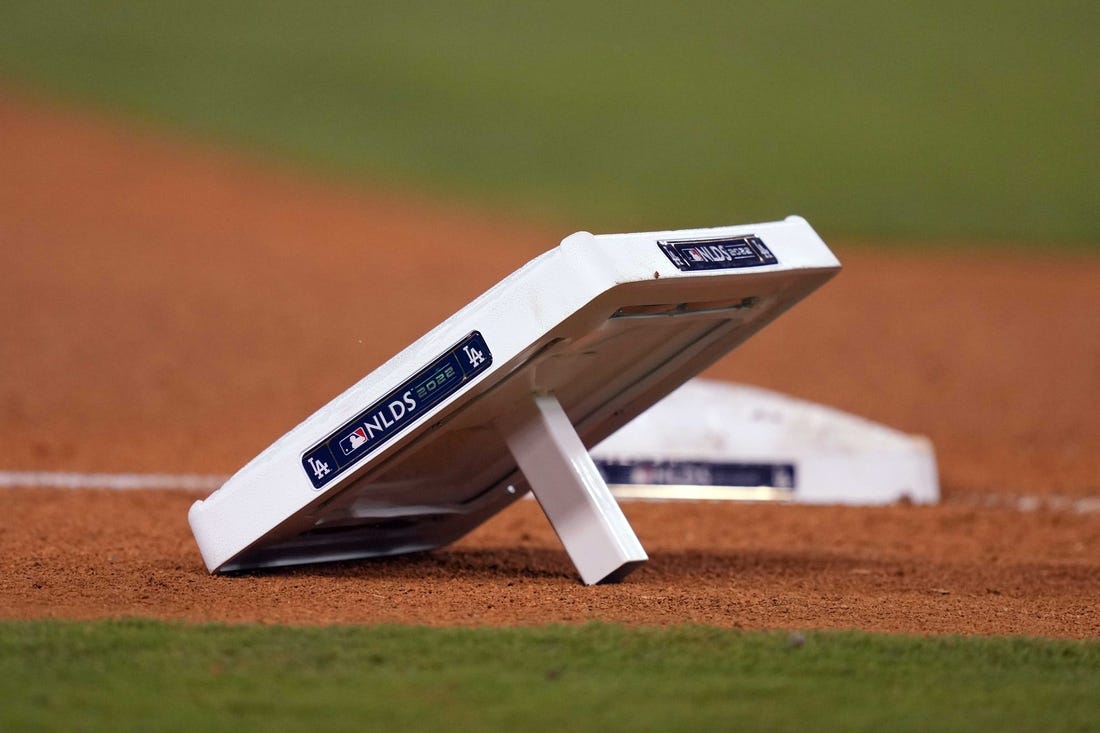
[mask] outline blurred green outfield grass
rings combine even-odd
[[[1100,643],[1002,638],[924,638],[845,633],[810,633],[794,645],[785,633],[748,633],[700,627],[633,629],[612,625],[526,629],[429,629],[414,627],[267,628],[254,626],[189,626],[139,621],[67,622],[0,622],[0,727],[4,730],[164,731],[419,730],[556,731],[784,730],[789,731],[1091,731],[1100,717]]]
[[[507,212],[599,231],[691,226],[762,220],[799,212],[828,234],[910,239],[1036,241],[1060,247],[1100,247],[1100,93],[1100,4],[1067,0],[894,3],[864,1],[796,2],[498,2],[306,3],[286,1],[98,3],[65,1],[0,2],[0,80],[134,115],[167,127],[330,173],[448,196]]]

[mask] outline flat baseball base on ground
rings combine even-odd
[[[853,628],[887,631],[1088,637],[1100,634],[1100,393],[1100,330],[1094,322],[1100,259],[1086,255],[1046,256],[1042,243],[882,250],[824,234],[846,266],[840,277],[707,373],[822,402],[934,440],[946,499],[939,507],[845,508],[715,504],[629,504],[624,508],[653,559],[620,585],[583,588],[535,503],[521,502],[452,548],[425,555],[230,577],[208,576],[186,525],[187,507],[202,494],[172,491],[0,489],[8,521],[0,525],[0,618],[139,616],[204,621],[313,623],[530,624],[598,620],[661,624],[691,621],[740,628]],[[517,266],[571,232],[531,227],[391,192],[345,187],[8,96],[0,97],[0,470],[229,474],[282,433]]]

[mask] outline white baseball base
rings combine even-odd
[[[424,551],[453,542],[533,488],[586,584],[619,579],[647,558],[586,451],[759,330],[833,276],[841,265],[804,219],[792,217],[780,222],[705,229],[596,236],[581,232],[519,269],[289,431],[189,511],[189,521],[208,570],[220,572]],[[459,247],[441,253],[460,257]]]
[[[618,499],[682,499],[780,501],[814,504],[879,505],[907,501],[918,504],[937,503],[940,497],[936,457],[931,441],[923,436],[911,435],[839,410],[755,387],[694,378],[592,449],[592,455]]]

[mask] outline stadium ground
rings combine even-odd
[[[941,506],[862,509],[703,505],[631,505],[626,509],[654,559],[622,585],[583,589],[533,504],[521,504],[451,549],[416,558],[346,564],[239,578],[207,577],[186,526],[187,492],[3,491],[8,521],[0,530],[0,618],[139,616],[178,619],[310,623],[398,621],[431,624],[528,624],[592,619],[661,624],[692,621],[738,628],[837,628],[938,633],[1022,634],[1079,638],[1100,635],[1100,513],[1010,509],[1020,496],[1055,505],[1100,495],[1100,337],[1094,318],[1100,259],[1086,254],[1045,255],[1042,242],[877,249],[824,234],[846,265],[840,277],[708,373],[813,399],[933,438],[939,455],[946,502]],[[231,472],[286,429],[504,275],[568,233],[449,208],[437,202],[306,179],[236,156],[164,141],[137,130],[3,96],[0,100],[0,314],[0,470],[138,471],[217,474]]]

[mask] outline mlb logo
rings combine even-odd
[[[705,258],[697,248],[690,248],[686,250],[686,254],[688,254],[692,261],[699,262],[705,261]]]
[[[367,436],[363,427],[359,427],[352,433],[340,441],[339,445],[345,456],[350,454],[367,442]]]

